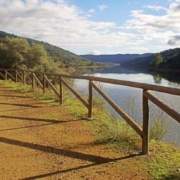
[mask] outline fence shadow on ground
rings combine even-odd
[[[12,95],[8,95],[0,94],[0,97],[7,97],[18,98],[22,98],[29,99],[33,97],[28,96],[24,96]]]
[[[23,104],[11,103],[7,103],[1,102],[0,104],[2,105],[6,105],[17,106],[24,107],[35,108],[39,108],[39,106],[32,105],[28,104]]]
[[[38,144],[31,143],[17,140],[3,137],[0,137],[0,142],[3,143],[27,148],[44,152],[58,155],[65,156],[71,158],[92,162],[92,164],[83,165],[76,167],[68,169],[57,171],[39,175],[24,178],[24,180],[33,179],[42,178],[54,175],[68,172],[72,171],[77,170],[88,168],[94,166],[101,165],[107,163],[114,162],[125,159],[131,158],[142,154],[133,154],[126,156],[114,159],[90,154],[80,152],[72,151],[72,150],[56,148],[51,146],[46,146]]]
[[[10,120],[30,121],[41,122],[45,122],[45,124],[42,124],[32,125],[20,127],[10,128],[4,129],[0,129],[0,132],[4,131],[8,131],[17,130],[24,129],[33,128],[46,126],[58,124],[71,123],[82,121],[89,121],[87,120],[82,118],[74,120],[65,120],[51,119],[35,118],[23,117],[11,116],[7,116],[3,115],[1,116],[0,117],[0,118],[9,119],[7,120],[11,119]]]

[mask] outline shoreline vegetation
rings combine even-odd
[[[109,54],[103,55],[82,55],[82,57],[90,59],[94,62],[111,63],[113,63],[118,64],[122,66],[122,68],[131,68],[138,69],[144,71],[144,70],[148,71],[155,71],[159,72],[161,71],[166,72],[170,72],[175,73],[173,72],[179,73],[180,65],[180,60],[179,62],[180,54],[180,48],[174,48],[176,49],[172,49],[166,50],[158,53],[154,53],[134,54],[117,54],[107,55]]]
[[[106,111],[101,100],[97,98],[94,102],[94,108],[93,110],[94,114],[93,119],[88,121],[88,128],[92,133],[96,139],[95,144],[99,144],[107,146],[113,150],[111,151],[121,151],[122,153],[129,154],[137,153],[140,149],[141,143],[140,145],[138,137],[132,129],[119,119],[115,118]],[[162,125],[157,122],[154,129],[154,136],[150,143],[150,156],[141,156],[133,159],[132,161],[134,161],[140,165],[143,171],[148,173],[151,179],[178,179],[180,176],[180,171],[179,167],[180,161],[180,149],[171,144],[164,143],[160,139],[162,138],[157,138],[156,134],[159,133],[158,127]],[[27,85],[23,85],[20,83],[15,83],[11,81],[0,81],[1,85],[8,87],[16,91],[24,93],[31,93],[34,98],[43,102],[50,104],[54,106],[59,106],[58,99],[49,91],[46,92],[46,94],[42,94],[41,90],[37,88],[33,93],[31,86]],[[64,95],[64,99],[63,103],[62,108],[66,108],[70,113],[78,119],[80,117],[82,118],[86,113],[86,109],[82,106],[80,102],[75,99],[67,90],[68,89],[63,88]]]
[[[157,53],[134,54],[128,54],[100,55],[83,55],[82,57],[91,59],[93,62],[110,63],[119,64],[120,68],[118,69],[122,70],[121,69],[125,71],[125,69],[130,70],[136,73],[141,73],[158,74],[167,79],[176,82],[180,82],[180,48],[174,48],[176,49],[171,49],[167,50]]]
[[[49,44],[47,43],[42,42],[26,38],[19,37],[0,32],[0,67],[3,68],[17,68],[26,69],[34,71],[39,71],[48,73],[52,72],[56,72],[70,73],[74,72],[78,69],[95,68],[103,67],[107,65],[100,63],[96,63],[77,55],[65,50]]]

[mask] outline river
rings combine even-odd
[[[140,124],[142,123],[142,90],[134,88],[116,85],[101,83],[101,88],[105,92],[120,106]],[[140,82],[144,83],[161,85],[163,86],[180,88],[180,84],[168,80],[162,77],[158,74],[154,75],[146,73],[140,73],[135,71],[123,69],[115,67],[113,68],[109,68],[96,70],[86,75],[91,75],[99,77],[110,78],[115,79],[126,80],[136,82]],[[159,109],[156,105],[150,103],[150,127],[152,127],[155,121],[160,120],[163,125],[162,125],[166,132],[162,140],[166,142],[175,144],[180,146],[180,124],[170,117],[165,113]],[[172,107],[178,112],[180,112],[180,96],[171,95],[163,93],[159,93],[155,92],[158,97],[165,102],[171,107]],[[84,93],[88,92],[88,82],[84,80],[74,80],[74,88],[78,90],[80,93]],[[105,103],[105,108],[109,111],[112,116],[118,116],[116,112]]]

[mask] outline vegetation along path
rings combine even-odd
[[[90,129],[89,125],[90,121],[82,118],[78,118],[69,113],[66,106],[61,106],[48,104],[33,98],[32,93],[21,93],[1,84],[0,87],[0,157],[1,161],[0,166],[0,179],[6,180],[13,179],[79,179],[131,179],[135,180],[146,179],[151,179],[149,169],[143,164],[146,157],[133,154],[124,153],[118,149],[113,149],[109,146],[102,144],[95,143],[95,137]]]

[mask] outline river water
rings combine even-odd
[[[134,88],[116,85],[101,83],[97,85],[99,85],[103,91],[107,93],[116,103],[130,115],[140,124],[142,123],[142,90]],[[164,78],[159,75],[153,75],[146,73],[140,73],[133,71],[126,70],[119,68],[115,67],[113,71],[113,68],[108,69],[98,70],[87,75],[116,79],[125,80],[136,82],[139,82],[152,84],[156,84],[168,87],[173,87],[180,88],[180,84],[172,82]],[[166,133],[163,138],[164,141],[175,144],[180,146],[180,123],[177,122],[162,111],[155,105],[150,102],[150,127],[152,127],[155,121],[160,120],[162,123],[163,129],[165,129]],[[180,96],[170,95],[169,94],[153,92],[155,94],[163,101],[167,103],[169,106],[174,108],[178,112],[180,112]],[[78,90],[80,93],[85,94],[88,92],[88,82],[84,80],[74,80],[74,88]],[[119,116],[109,105],[105,104],[105,108],[109,111],[111,115],[117,117]]]

